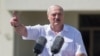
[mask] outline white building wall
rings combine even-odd
[[[30,11],[36,10],[43,11],[41,10],[46,10],[50,5],[57,4],[62,5],[60,6],[65,7],[63,8],[67,11],[96,11],[100,10],[99,4],[100,6],[100,0],[6,0],[6,6],[8,10],[30,10],[28,11],[32,10]]]
[[[0,0],[0,56],[13,56],[13,38],[14,40],[13,35],[14,35],[13,30],[9,23],[9,21],[11,17],[11,15],[9,13],[5,8],[5,0]]]

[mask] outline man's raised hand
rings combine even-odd
[[[18,27],[20,25],[19,20],[19,18],[17,14],[19,13],[16,11],[13,12],[13,17],[11,18],[10,23],[13,27]]]

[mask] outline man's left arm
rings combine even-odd
[[[76,49],[75,56],[87,56],[87,54],[84,44],[81,33],[79,32],[78,32],[75,37],[75,43]]]

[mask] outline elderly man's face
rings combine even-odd
[[[53,7],[51,8],[50,9],[48,13],[48,19],[50,23],[50,24],[55,25],[62,25],[64,20],[63,10],[62,12],[61,8],[57,7]]]

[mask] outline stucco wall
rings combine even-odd
[[[62,8],[63,6],[66,11],[100,11],[100,6],[99,8],[100,2],[100,0],[6,0],[6,6],[8,10],[19,10],[23,11],[21,10],[30,11],[43,11],[47,9],[50,5],[57,4],[62,6]]]
[[[13,56],[13,38],[14,40],[13,36],[14,38],[13,32],[13,28],[10,26],[9,21],[11,17],[10,13],[6,10],[5,4],[5,0],[0,0],[0,56]]]

